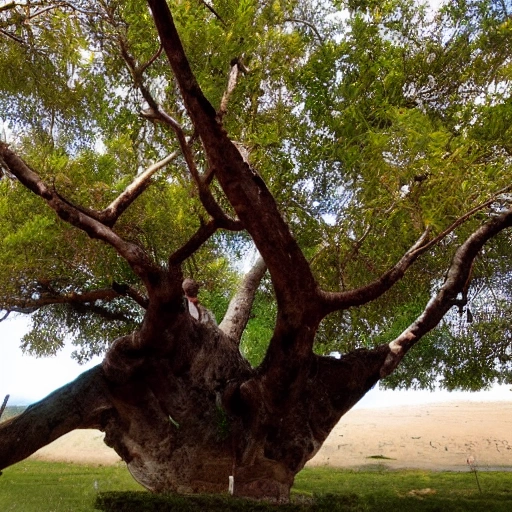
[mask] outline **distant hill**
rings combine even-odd
[[[2,415],[0,419],[0,422],[4,421],[12,417],[22,413],[27,407],[28,406],[7,406]]]

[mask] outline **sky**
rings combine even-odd
[[[29,321],[27,317],[17,316],[10,316],[0,324],[0,404],[6,394],[10,395],[8,405],[26,405],[42,399],[51,392],[78,377],[82,372],[100,362],[101,358],[96,358],[86,365],[80,365],[75,361],[71,359],[72,346],[68,345],[54,357],[38,358],[24,354],[20,348],[21,338],[29,330]]]
[[[9,405],[27,405],[43,398],[54,390],[73,380],[83,372],[101,361],[98,357],[85,365],[80,365],[70,357],[73,347],[68,345],[55,357],[38,358],[23,354],[19,347],[23,334],[28,331],[29,325],[27,318],[19,316],[7,319],[0,323],[0,403],[6,394],[10,394]],[[510,401],[512,397],[511,385],[506,386],[497,386],[491,390],[474,393],[438,391],[434,392],[420,391],[396,391],[382,390],[377,387],[368,392],[366,396],[357,404],[356,408],[400,407],[422,403],[432,403],[458,401]]]

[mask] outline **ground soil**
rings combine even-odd
[[[512,470],[512,402],[456,402],[448,403],[382,408],[356,409],[346,414],[332,432],[315,458],[308,464],[348,468],[379,464],[391,468],[411,468],[435,470],[468,470],[468,457],[481,469],[503,469]],[[35,453],[32,458],[41,460],[64,461],[104,465],[120,463],[120,457],[103,443],[103,434],[95,430],[80,430],[69,433]]]

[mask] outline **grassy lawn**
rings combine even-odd
[[[285,511],[307,511],[328,512],[347,511],[362,512],[437,511],[508,512],[512,510],[512,472],[478,472],[482,493],[478,488],[474,473],[468,472],[391,471],[377,465],[357,471],[341,470],[329,468],[309,468],[298,474],[292,495],[292,504],[280,508]],[[188,497],[154,496],[141,490],[123,466],[96,467],[72,464],[26,461],[5,470],[0,479],[0,511],[41,512],[70,512],[99,510],[113,512],[220,511],[249,511],[254,512],[277,511],[275,506],[237,500],[224,496],[202,496]]]
[[[105,491],[115,491],[138,490],[142,489],[123,466],[90,466],[75,464],[42,462],[38,461],[24,461],[4,470],[0,478],[0,511],[41,512],[77,512],[94,510],[94,502],[98,493]]]

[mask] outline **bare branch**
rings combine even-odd
[[[223,94],[218,114],[221,120],[227,112],[228,103],[231,96],[236,86],[238,77],[239,69],[238,60],[234,60],[236,61],[232,63],[229,75],[228,82],[226,89]]]
[[[175,133],[188,169],[195,183],[199,193],[199,197],[206,211],[215,219],[216,219],[229,229],[238,230],[238,223],[232,219],[224,212],[215,199],[206,182],[199,173],[191,147],[191,143],[195,137],[187,138],[179,122],[166,112],[155,100],[147,87],[144,85],[142,73],[145,68],[137,66],[135,58],[128,52],[128,44],[125,39],[119,38],[121,53],[132,75],[136,87],[140,90],[143,97],[150,107],[141,113],[146,118],[153,121],[158,121],[170,127]]]
[[[337,293],[319,291],[328,314],[334,311],[361,305],[376,299],[388,290],[402,278],[406,271],[416,260],[419,256],[438,243],[457,228],[478,212],[491,205],[500,195],[505,193],[512,189],[512,185],[508,185],[498,191],[488,200],[475,207],[460,217],[447,228],[431,240],[427,240],[429,232],[429,228],[424,232],[422,236],[405,254],[398,263],[375,281],[358,289]]]
[[[484,245],[501,231],[512,226],[512,209],[511,209],[487,222],[479,228],[459,247],[454,256],[444,282],[437,294],[432,298],[421,315],[399,336],[389,344],[390,352],[381,371],[381,378],[389,375],[396,367],[410,348],[439,323],[450,308],[457,303],[457,296],[462,293],[470,276],[473,262]]]
[[[6,4],[5,4],[2,6],[0,6],[0,12],[2,12],[16,7],[19,5],[14,1],[11,2]]]
[[[155,54],[150,58],[148,62],[140,66],[139,69],[140,74],[142,74],[158,59],[161,54],[163,49],[162,45],[160,45],[159,48]]]
[[[172,254],[169,258],[169,266],[177,266],[183,262],[202,246],[218,229],[217,222],[212,219],[207,224],[202,224],[193,236],[189,239],[190,240]]]
[[[324,40],[316,27],[311,23],[305,20],[293,18],[289,18],[284,20],[285,24],[286,22],[293,23],[298,23],[303,24],[312,29],[319,41],[323,44]]]
[[[76,312],[83,315],[89,313],[91,313],[109,322],[115,321],[130,324],[134,323],[136,321],[136,317],[132,316],[121,311],[112,311],[102,306],[94,304],[88,303],[72,303],[68,306]]]
[[[148,298],[143,295],[139,292],[133,287],[125,284],[120,284],[114,281],[112,284],[112,289],[120,295],[126,296],[130,298],[140,306],[144,309],[148,309],[149,302]]]
[[[364,304],[373,300],[380,296],[402,278],[406,271],[412,264],[424,251],[422,250],[428,241],[429,230],[426,230],[417,241],[404,255],[397,264],[376,280],[369,284],[358,289],[337,293],[333,292],[319,291],[319,294],[324,304],[324,311],[325,315],[337,310],[346,309],[350,307]]]
[[[9,401],[10,396],[11,395],[7,394],[4,399],[1,407],[0,408],[0,419],[4,412],[7,405],[8,399]]]
[[[51,5],[40,9],[27,16],[26,20],[31,20],[45,13],[46,12],[56,9],[62,6],[64,4],[57,4],[55,5]]]
[[[152,176],[158,171],[176,159],[179,153],[175,151],[163,159],[153,164],[135,178],[132,183],[128,185],[124,191],[102,211],[97,214],[99,220],[108,226],[112,227],[123,212],[149,187]]]
[[[504,187],[492,195],[491,198],[478,205],[459,218],[447,228],[433,239],[426,244],[424,248],[421,248],[422,252],[424,252],[430,248],[438,243],[476,213],[488,207],[497,200],[499,196],[506,193],[512,189],[512,185],[507,185],[509,186]]]
[[[191,69],[175,26],[167,2],[163,0],[148,0],[159,36],[179,86],[187,111],[196,130],[201,138],[210,169],[214,172],[217,179],[240,220],[253,239],[257,247],[268,266],[276,292],[278,308],[288,307],[287,314],[278,318],[285,323],[291,323],[288,327],[279,331],[283,333],[293,324],[299,324],[309,301],[297,301],[297,294],[308,295],[313,302],[316,294],[316,283],[306,260],[282,216],[272,195],[261,178],[243,159],[239,151],[228,137],[213,107],[204,95]]]
[[[22,45],[26,45],[25,41],[22,39],[13,34],[8,31],[1,28],[0,29],[0,33],[13,40],[18,43]]]
[[[226,23],[214,8],[204,0],[200,0],[203,5],[225,26],[226,26]]]
[[[77,311],[90,312],[94,313],[108,320],[117,320],[125,322],[130,322],[134,319],[121,312],[112,311],[98,304],[98,302],[103,303],[108,303],[122,296],[129,297],[146,310],[148,300],[133,288],[126,285],[118,285],[114,282],[112,288],[100,289],[82,292],[60,292],[52,287],[41,287],[33,294],[37,298],[23,299],[13,299],[2,306],[7,312],[4,318],[0,319],[0,321],[4,320],[10,312],[28,314],[32,313],[44,307],[54,305],[68,305]]]
[[[99,301],[109,302],[118,297],[120,295],[111,288],[105,288],[81,293],[77,292],[60,293],[55,290],[40,291],[38,298],[12,300],[8,307],[15,312],[15,308],[36,310],[47,305],[62,304],[81,304],[92,303]]]
[[[259,257],[251,269],[245,275],[235,295],[230,302],[226,313],[219,327],[222,331],[238,343],[240,343],[241,338],[249,319],[256,292],[267,268],[263,258]]]

